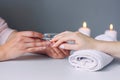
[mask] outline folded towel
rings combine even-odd
[[[73,52],[73,53],[69,58],[69,63],[73,66],[78,70],[81,70],[94,71],[100,70],[111,62],[113,61],[111,60],[115,59],[111,56],[103,52],[95,50],[80,50]],[[104,34],[101,35],[97,36],[95,39],[99,40],[110,41],[114,41],[116,40]]]
[[[110,63],[113,59],[113,57],[111,57],[111,56],[104,53],[100,51],[94,50],[78,50],[80,51],[75,51],[74,54],[72,54],[69,58],[69,62],[73,67],[74,65],[75,69],[80,70],[95,71],[102,69],[104,67]]]

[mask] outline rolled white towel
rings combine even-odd
[[[74,65],[75,69],[83,71],[87,70],[88,71],[96,71],[101,69],[110,63],[113,59],[113,57],[109,56],[111,55],[106,54],[103,52],[95,50],[77,50],[79,51],[75,51],[74,54],[72,54],[69,58],[69,62],[73,67]]]
[[[103,52],[95,50],[80,50],[73,52],[73,53],[69,58],[69,63],[73,66],[78,70],[83,70],[92,71],[96,71],[101,69],[107,65],[111,62],[113,61],[111,60],[115,59],[111,56]],[[104,34],[100,35],[94,38],[98,40],[109,41],[116,41],[116,39],[114,39],[111,37]]]

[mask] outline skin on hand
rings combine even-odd
[[[69,50],[73,50],[88,49],[93,49],[95,46],[96,40],[85,35],[79,32],[74,32],[66,31],[64,32],[63,32],[55,36],[51,41],[51,42],[55,42],[56,43],[52,46],[54,47],[58,47]],[[66,43],[69,41],[74,41],[74,44],[70,44]]]
[[[46,49],[46,55],[47,55],[52,58],[59,59],[61,59],[69,56],[70,55],[70,51],[58,48],[49,47],[47,48]]]
[[[2,50],[4,56],[2,56],[2,58],[0,60],[6,60],[15,58],[20,56],[24,54],[25,53],[31,52],[35,52],[46,48],[47,45],[49,45],[49,43],[43,42],[42,43],[40,39],[43,37],[41,33],[30,31],[23,31],[21,32],[13,32],[10,36],[6,43],[1,46],[0,47],[1,51]]]
[[[53,49],[52,44],[54,43],[52,43],[44,49],[42,50],[40,50],[35,53],[39,54],[40,53],[41,54],[42,53],[52,58],[57,59],[61,59],[69,56],[70,55],[70,51],[68,50],[63,49],[55,47]],[[42,42],[46,42],[48,41],[44,41]]]
[[[115,57],[120,58],[120,53],[119,55],[120,51],[120,41],[114,41],[116,42],[112,41],[106,41],[96,40],[85,35],[80,33],[81,32],[74,32],[67,31],[63,32],[55,36],[51,41],[52,42],[56,42],[53,46],[53,47],[57,47],[59,46],[61,48],[69,50],[73,50],[88,49],[92,49],[105,52],[106,53]],[[67,41],[73,41],[76,43],[74,44],[68,44]]]

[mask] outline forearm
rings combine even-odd
[[[116,57],[120,57],[120,42],[115,42],[101,41],[96,41],[96,45],[95,49],[98,50],[102,51]]]

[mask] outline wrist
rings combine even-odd
[[[97,50],[99,42],[98,41],[98,40],[90,38],[92,39],[88,41],[90,42],[89,43],[87,49],[92,49]]]
[[[104,47],[103,46],[104,42],[99,40],[96,40],[95,43],[94,49],[100,51],[104,51]]]

